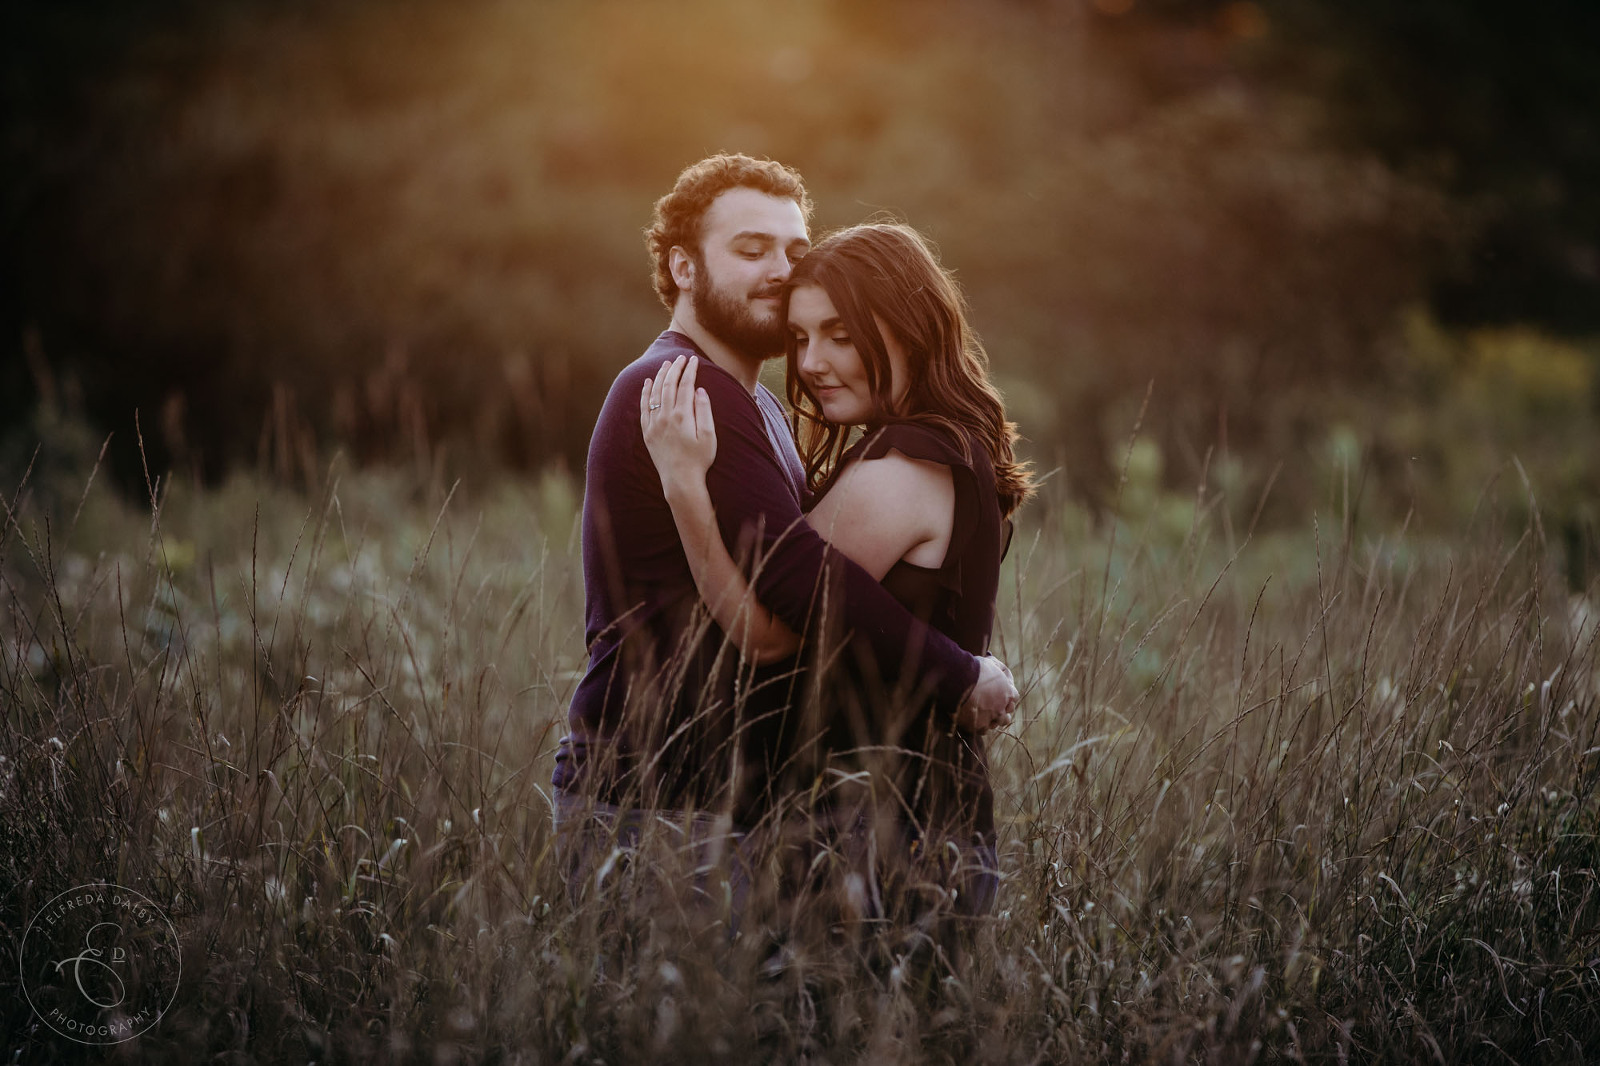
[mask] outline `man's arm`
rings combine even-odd
[[[953,714],[980,680],[980,662],[939,631],[915,618],[866,571],[838,552],[829,552],[826,542],[806,523],[771,449],[762,418],[753,398],[729,375],[706,373],[701,380],[710,397],[717,428],[718,453],[705,479],[724,542],[733,550],[749,528],[759,530],[760,565],[753,576],[757,596],[768,609],[797,633],[813,628],[813,601],[826,575],[852,630],[868,642],[885,680],[897,681],[908,666],[915,665],[932,684],[937,704]],[[994,682],[992,669],[985,673],[983,697]]]

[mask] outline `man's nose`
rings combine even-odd
[[[788,255],[782,249],[777,249],[768,255],[768,270],[769,280],[779,283],[786,282],[792,270],[793,264]]]

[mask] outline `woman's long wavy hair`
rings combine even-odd
[[[952,276],[942,267],[929,243],[910,227],[893,221],[857,225],[830,234],[797,263],[784,290],[782,313],[787,317],[790,293],[799,286],[816,285],[826,292],[862,360],[875,405],[869,428],[893,422],[921,423],[944,428],[966,449],[971,434],[987,448],[994,468],[1002,516],[1009,516],[1036,488],[1028,463],[1015,459],[1016,425],[1006,420],[1002,398],[988,379],[989,358],[969,324],[965,300]],[[787,394],[792,407],[795,433],[811,490],[822,489],[850,442],[850,426],[830,423],[798,372],[796,341],[791,333],[787,343]],[[879,321],[894,334],[906,354],[909,384],[899,404],[890,396],[891,368]]]

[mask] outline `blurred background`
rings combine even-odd
[[[414,464],[437,473],[580,471],[590,428],[610,379],[664,327],[641,238],[652,204],[685,165],[719,149],[769,156],[799,168],[817,201],[819,230],[891,212],[929,233],[963,282],[1028,453],[1087,514],[1132,513],[1182,529],[1202,505],[1239,524],[1304,521],[1308,509],[1343,523],[1449,529],[1472,519],[1496,483],[1537,504],[1578,588],[1596,574],[1600,510],[1600,7],[1581,0],[1524,5],[1482,0],[694,0],[669,4],[630,0],[7,0],[4,10],[3,283],[0,301],[0,463],[10,495],[31,461],[36,492],[83,477],[105,445],[106,476],[138,496],[158,474],[211,485],[245,468],[310,485],[339,451],[361,464]]]

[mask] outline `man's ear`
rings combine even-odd
[[[687,251],[680,246],[673,246],[669,252],[669,268],[675,285],[682,291],[693,291],[695,276],[695,266],[693,258]]]

